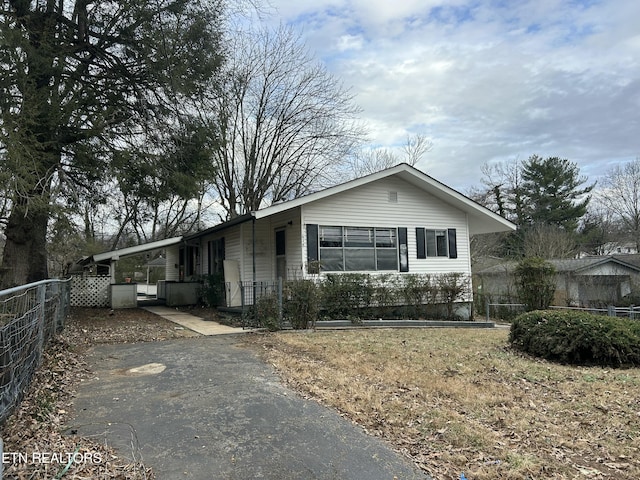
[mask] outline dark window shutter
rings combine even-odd
[[[408,272],[409,270],[408,250],[407,237],[407,227],[399,227],[398,230],[399,256],[400,272]]]
[[[448,229],[448,242],[449,258],[453,259],[457,258],[457,248],[456,229]]]
[[[425,228],[417,227],[416,230],[417,254],[417,259],[426,259],[426,245]]]
[[[306,224],[307,242],[307,261],[309,265],[311,262],[317,262],[319,259],[319,252],[318,229],[318,224]],[[308,273],[314,273],[312,270]],[[309,270],[309,266],[307,267]]]
[[[286,254],[286,230],[277,230],[275,233],[275,240],[276,256],[282,256]]]

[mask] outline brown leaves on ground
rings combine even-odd
[[[370,433],[384,438],[436,479],[457,479],[463,471],[469,480],[554,478],[558,479],[637,479],[640,475],[640,454],[637,442],[640,432],[640,369],[616,370],[562,366],[532,359],[507,349],[507,330],[414,329],[394,330],[385,329],[334,332],[286,333],[252,336],[250,340],[279,371],[290,384],[305,394],[335,408]]]
[[[143,309],[124,309],[116,310],[89,308],[73,308],[63,335],[72,345],[79,347],[100,344],[132,343],[168,340],[166,339],[194,336],[198,334],[177,325]]]
[[[141,464],[118,458],[114,451],[100,443],[73,435],[66,425],[71,417],[73,399],[77,386],[89,373],[83,360],[83,354],[88,346],[100,343],[130,343],[178,338],[195,334],[144,310],[135,309],[111,311],[107,309],[74,308],[62,333],[49,344],[43,356],[43,361],[21,403],[4,425],[0,434],[4,442],[4,475],[4,479],[116,479],[121,480],[154,478],[153,472]]]

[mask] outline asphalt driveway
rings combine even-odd
[[[154,470],[159,480],[190,479],[330,479],[334,480],[393,479],[425,479],[429,478],[379,439],[371,437],[333,411],[301,396],[282,385],[272,368],[261,361],[249,350],[240,346],[237,334],[124,345],[105,345],[92,348],[88,358],[89,366],[94,372],[91,380],[82,383],[76,397],[74,427],[79,435],[91,436],[114,447],[121,456],[142,461]]]

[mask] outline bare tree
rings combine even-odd
[[[523,240],[523,252],[525,257],[535,257],[547,259],[562,258],[574,258],[578,251],[578,247],[575,234],[558,226],[545,224],[536,224],[525,229],[522,234]]]
[[[425,134],[415,134],[415,135],[407,137],[406,142],[402,149],[405,155],[404,162],[412,166],[414,166],[421,160],[423,156],[433,148],[433,143]]]
[[[637,159],[622,166],[618,165],[611,169],[605,176],[602,182],[598,197],[598,201],[614,214],[621,222],[624,228],[633,239],[635,243],[637,251],[640,251],[640,158]]]
[[[347,177],[354,178],[374,173],[392,167],[401,163],[406,163],[414,167],[433,146],[432,142],[425,134],[417,134],[412,136],[408,136],[405,143],[401,148],[403,155],[399,155],[392,150],[384,147],[357,151],[347,160]]]
[[[484,205],[493,211],[519,225],[523,225],[525,216],[524,211],[525,202],[523,194],[523,180],[522,175],[523,163],[519,158],[508,162],[501,162],[493,164],[486,163],[480,168],[483,175],[482,182],[484,186]]]
[[[602,204],[596,196],[590,204],[587,212],[581,220],[579,231],[579,241],[583,252],[593,255],[602,255],[607,254],[611,245],[621,238],[625,238],[624,233],[619,221],[611,210]]]
[[[211,105],[202,110],[218,143],[212,153],[214,178],[213,185],[229,218],[255,210],[272,203],[298,197],[329,181],[335,166],[354,148],[362,136],[353,118],[358,110],[352,102],[352,95],[321,65],[312,58],[298,36],[290,29],[282,27],[273,32],[267,31],[251,34],[238,34],[231,48],[232,53],[223,90]]]

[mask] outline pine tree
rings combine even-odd
[[[579,220],[586,212],[591,197],[588,195],[596,184],[582,187],[588,179],[580,175],[578,166],[569,160],[555,157],[542,158],[534,154],[523,165],[522,177],[524,182],[522,188],[523,194],[526,199],[524,226],[541,224],[557,226],[572,232],[576,230]]]

